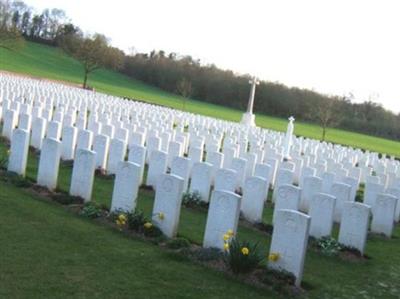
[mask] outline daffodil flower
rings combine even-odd
[[[150,229],[152,227],[152,223],[148,222],[147,221],[144,225],[144,226],[146,229]]]
[[[166,215],[162,212],[160,212],[158,213],[158,217],[160,220],[164,220],[165,216]]]
[[[268,260],[272,262],[275,262],[279,260],[280,256],[280,254],[278,253],[270,253],[268,257]]]
[[[229,243],[224,243],[224,248],[223,246],[224,250],[224,251],[228,251],[229,249]]]
[[[249,253],[249,249],[247,247],[243,247],[241,250],[242,254],[244,255],[248,255]]]

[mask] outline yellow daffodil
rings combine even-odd
[[[223,240],[226,241],[228,241],[230,239],[230,235],[226,234],[223,235]]]
[[[279,260],[280,256],[280,254],[278,253],[270,253],[268,257],[268,260],[272,262],[275,262]]]
[[[241,250],[242,254],[244,255],[248,255],[249,253],[249,249],[247,247],[243,247]]]
[[[158,213],[158,217],[160,220],[164,220],[165,216],[166,215],[162,212],[160,212]]]
[[[152,227],[152,223],[148,222],[147,221],[144,225],[144,226],[146,229],[150,229]]]
[[[125,215],[124,214],[120,214],[118,217],[118,220],[123,221],[121,222],[126,222],[127,219]]]
[[[126,222],[119,219],[118,220],[117,218],[116,223],[118,226],[122,226],[125,225]]]
[[[234,233],[232,229],[229,229],[227,232],[227,233],[231,238],[234,234]]]
[[[229,243],[224,243],[224,251],[228,251],[229,249]]]

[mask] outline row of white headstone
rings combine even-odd
[[[74,159],[70,193],[90,201],[95,168],[101,168],[112,174],[116,174],[112,203],[112,210],[134,210],[139,186],[142,182],[145,164],[149,164],[146,184],[156,187],[156,197],[153,216],[162,210],[168,213],[170,222],[158,223],[166,235],[172,236],[176,233],[179,217],[181,194],[186,190],[199,192],[203,201],[209,201],[210,190],[214,189],[211,199],[204,246],[221,247],[221,235],[229,229],[236,229],[239,211],[248,221],[260,222],[269,186],[274,188],[273,199],[275,203],[274,218],[274,235],[271,250],[282,254],[280,262],[274,263],[301,277],[301,273],[290,268],[297,262],[304,262],[304,252],[299,244],[290,243],[292,237],[279,233],[279,216],[305,220],[284,221],[287,232],[293,223],[307,223],[306,234],[302,239],[305,243],[309,234],[318,237],[330,235],[333,221],[341,222],[339,241],[363,252],[368,228],[370,206],[373,213],[371,230],[391,235],[394,217],[398,221],[400,206],[396,202],[399,197],[399,162],[393,159],[381,158],[375,153],[367,153],[335,145],[294,137],[290,149],[291,161],[283,161],[283,134],[255,128],[245,128],[240,125],[160,107],[115,98],[49,83],[0,76],[1,117],[3,121],[3,136],[12,137],[9,170],[22,174],[25,170],[29,143],[41,151],[38,176],[38,183],[51,189],[56,187],[59,159]],[[361,182],[366,184],[364,204],[354,202],[356,193]],[[290,245],[303,255],[302,259],[297,258],[284,247]],[[183,179],[182,188],[179,183],[166,183],[159,187],[159,181],[175,182],[175,178]],[[165,188],[170,190],[172,200],[163,200]],[[301,224],[297,224],[293,232],[302,237]],[[216,199],[221,197],[228,200],[228,209]],[[276,242],[283,242],[282,248],[276,251]],[[233,193],[241,189],[243,197]],[[377,174],[371,177],[373,169]],[[154,222],[161,220],[155,216]]]

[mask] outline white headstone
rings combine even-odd
[[[301,189],[298,187],[292,185],[284,184],[277,189],[276,199],[274,207],[273,216],[273,224],[274,222],[276,217],[277,211],[285,209],[298,211],[300,207],[300,201]]]
[[[25,130],[19,129],[14,129],[12,132],[11,143],[10,154],[8,164],[8,168],[7,170],[18,174],[22,176],[25,176],[26,169],[28,156],[29,144],[29,132]]]
[[[186,192],[188,188],[189,176],[189,171],[190,161],[188,158],[182,157],[177,156],[172,159],[171,170],[171,174],[175,175],[182,178],[184,180],[183,191],[184,192]]]
[[[291,210],[279,210],[276,215],[273,232],[270,250],[270,254],[274,253],[279,255],[278,261],[270,261],[267,266],[276,270],[284,270],[293,274],[296,278],[295,285],[299,287],[301,283],[309,234],[310,222],[310,217],[300,212]]]
[[[93,151],[96,152],[96,161],[95,165],[97,169],[98,168],[105,170],[106,168],[108,158],[109,146],[109,138],[107,135],[99,134],[94,137],[93,144]]]
[[[178,228],[181,207],[183,188],[183,179],[174,175],[166,174],[161,174],[158,179],[152,217],[154,223],[167,237],[172,238],[176,236]]]
[[[141,170],[139,165],[128,161],[120,161],[117,168],[112,198],[111,211],[117,211],[132,212],[135,210],[137,198],[139,187]]]
[[[39,166],[38,170],[37,181],[38,185],[44,186],[53,191],[57,186],[57,182],[59,169],[60,158],[61,152],[61,142],[57,140],[49,138],[45,138],[42,147],[40,155]]]
[[[48,138],[52,138],[58,140],[60,140],[61,134],[61,130],[62,126],[60,122],[54,121],[49,121],[47,124],[47,130],[46,137]]]
[[[235,171],[231,169],[226,169],[222,168],[216,171],[214,190],[223,190],[233,192],[235,192],[236,188],[236,171]]]
[[[243,195],[241,205],[241,211],[244,218],[250,222],[254,223],[258,223],[262,222],[262,217],[263,213],[264,203],[267,197],[268,189],[268,182],[263,178],[254,176],[246,179],[243,189]]]
[[[391,187],[393,188],[389,188],[384,192],[391,195],[397,198],[397,203],[395,213],[395,221],[398,222],[400,221],[400,190],[399,188]]]
[[[158,178],[160,175],[165,173],[167,169],[167,153],[162,151],[154,150],[153,150],[150,157],[149,161],[149,165],[146,182],[146,185],[154,187],[156,187],[157,182]]]
[[[356,202],[345,202],[343,205],[343,210],[340,228],[338,242],[348,247],[357,249],[363,254],[365,248],[369,223],[370,215],[370,207],[364,204]]]
[[[128,161],[138,164],[141,168],[140,175],[140,186],[143,182],[143,178],[145,166],[146,150],[145,146],[137,145],[134,144],[129,147]]]
[[[12,137],[13,130],[17,127],[18,121],[18,114],[16,111],[12,110],[6,110],[3,123],[2,134],[5,137],[9,139],[13,138]]]
[[[339,183],[337,182],[332,185],[331,189],[332,190],[328,193],[336,198],[336,199],[334,215],[334,221],[338,223],[339,222],[341,221],[345,202],[353,201],[355,200],[351,200],[351,186],[343,183]]]
[[[95,163],[96,154],[95,152],[83,149],[78,149],[75,156],[72,173],[71,184],[69,193],[73,196],[78,196],[83,198],[86,203],[91,200],[94,179]]]
[[[193,163],[191,180],[190,187],[190,192],[198,192],[200,195],[202,201],[207,202],[209,201],[209,198],[211,183],[212,165],[208,163],[204,162],[198,162],[194,164]]]
[[[126,144],[123,140],[117,139],[115,138],[110,140],[109,152],[108,157],[106,169],[108,174],[115,174],[117,170],[119,162],[124,161],[125,159],[127,145]]]
[[[336,198],[328,194],[322,193],[318,193],[311,199],[310,206],[309,215],[311,218],[310,231],[310,235],[318,239],[323,237],[327,237],[331,236],[332,229],[333,225],[333,218]]]
[[[76,147],[78,149],[84,149],[91,150],[92,148],[93,138],[93,134],[92,132],[88,130],[84,130],[80,129],[78,132]]]
[[[310,202],[314,197],[315,195],[321,192],[322,186],[322,180],[318,177],[313,176],[309,176],[304,179],[301,196],[300,210],[308,213],[309,209]]]
[[[215,190],[212,194],[208,213],[203,244],[203,247],[209,248],[207,247],[217,248],[223,250],[224,246],[224,241],[223,236],[231,229],[235,235],[237,229],[240,211],[240,202],[241,198],[237,194],[227,191]]]
[[[61,158],[64,160],[73,160],[74,158],[76,143],[78,129],[75,127],[64,127],[62,131],[62,139],[61,154]]]
[[[272,198],[274,203],[276,198],[276,194],[275,190],[278,190],[281,185],[287,184],[291,185],[293,183],[294,173],[295,172],[285,169],[279,169],[276,176],[276,179],[274,187],[273,198]]]
[[[40,149],[45,135],[46,129],[46,125],[47,121],[43,118],[42,117],[38,117],[33,120],[32,129],[32,135],[30,145],[37,149]]]
[[[395,216],[395,212],[398,199],[390,194],[378,194],[376,200],[373,210],[373,214],[371,226],[371,231],[377,233],[381,233],[390,238],[392,234],[394,226]]]

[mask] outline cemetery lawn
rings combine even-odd
[[[28,294],[36,295],[53,293],[60,297],[97,297],[126,297],[193,298],[279,298],[279,294],[251,287],[212,270],[191,264],[187,261],[146,242],[125,237],[119,232],[103,225],[66,212],[62,206],[53,203],[45,202],[27,190],[0,183],[0,241],[4,258],[0,259],[0,297],[24,297]],[[393,239],[389,239],[379,236],[369,236],[365,253],[370,259],[344,259],[337,256],[327,256],[309,248],[306,257],[303,281],[303,287],[306,291],[305,298],[400,298],[400,225],[395,228]],[[178,233],[180,237],[184,237],[197,244],[202,243],[207,215],[206,211],[182,207]],[[110,207],[114,179],[96,176],[93,191],[93,201]],[[241,221],[238,231],[238,238],[260,242],[263,252],[267,254],[271,238],[269,234],[260,231]],[[140,189],[137,207],[144,211],[147,216],[151,216],[154,194],[151,190]],[[68,192],[72,170],[70,165],[61,162],[58,189]],[[28,160],[27,177],[35,182],[38,166],[38,155],[30,151]],[[272,209],[268,204],[264,211],[264,223],[271,224]],[[0,160],[6,156],[7,146],[0,141]],[[337,237],[338,230],[336,226],[333,236]]]
[[[83,73],[81,65],[76,61],[65,55],[60,49],[26,41],[26,46],[18,52],[13,52],[0,47],[0,70],[25,74],[36,77],[62,81],[77,85],[81,84]],[[106,70],[98,70],[89,76],[88,84],[98,91],[118,96],[123,96],[142,100],[147,102],[182,109],[182,98],[178,96],[148,85],[118,73]],[[366,135],[337,129],[328,129],[326,137],[327,141],[393,155],[400,157],[400,142]],[[243,111],[233,109],[196,100],[188,100],[186,106],[186,111],[232,121],[240,121]],[[262,115],[257,115],[256,120],[258,126],[279,131],[286,131],[287,120],[285,119]],[[311,138],[320,139],[322,135],[322,130],[318,125],[296,122],[295,129],[295,134]]]

